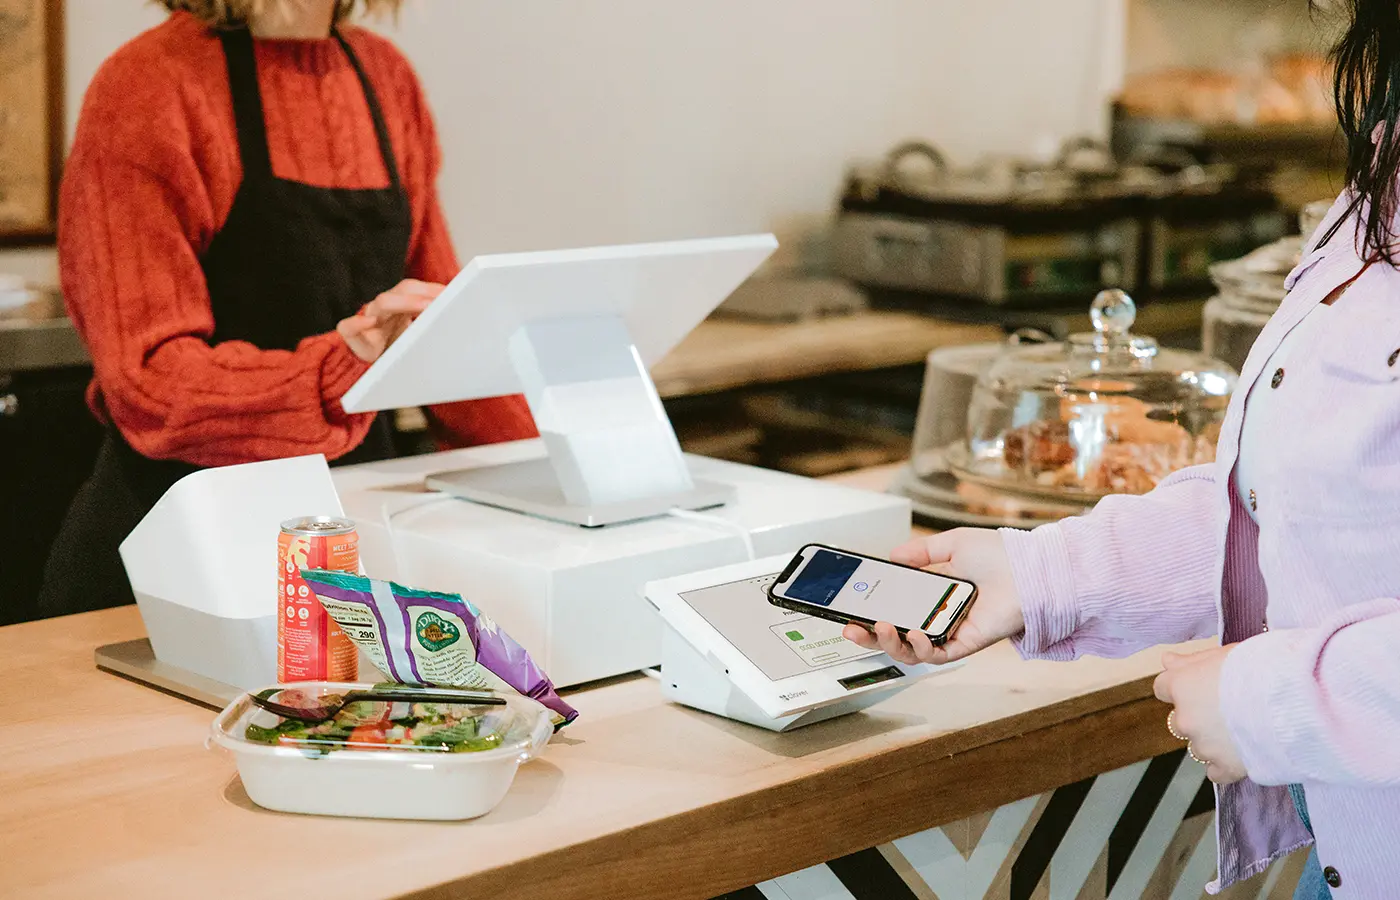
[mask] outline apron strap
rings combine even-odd
[[[253,37],[246,28],[219,32],[226,60],[241,160],[245,175],[271,179],[272,169],[262,99],[258,81]],[[383,161],[393,190],[402,190],[402,183],[391,140],[378,98],[359,59],[341,32],[336,28],[333,33],[348,59],[362,88],[372,120]]]
[[[265,180],[273,177],[265,123],[264,110],[257,75],[256,61],[252,36],[245,27],[233,30],[220,31],[219,36],[223,47],[228,73],[241,162],[245,179],[252,178]]]
[[[377,137],[383,162],[390,180],[390,187],[397,191],[402,190],[400,175],[391,140],[378,98],[358,57],[341,31],[337,28],[333,28],[333,35],[341,46],[357,76],[369,109]]]

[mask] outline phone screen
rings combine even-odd
[[[785,584],[775,587],[775,592],[783,597],[863,619],[889,622],[901,628],[918,630],[937,635],[948,628],[960,607],[972,594],[972,585],[935,574],[820,548],[811,548],[804,554],[806,558]]]

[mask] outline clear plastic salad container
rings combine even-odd
[[[555,729],[548,709],[531,699],[500,694],[483,703],[356,701],[347,704],[329,720],[318,724],[266,711],[245,694],[223,711],[212,724],[209,744],[232,753],[248,796],[259,806],[285,812],[354,817],[434,820],[461,820],[483,816],[498,805],[510,787],[520,764],[540,754]],[[334,709],[347,692],[373,690],[376,685],[311,682],[265,689],[258,696],[289,707]]]

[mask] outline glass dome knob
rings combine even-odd
[[[1125,291],[1118,289],[1111,289],[1100,292],[1091,304],[1090,315],[1096,333],[1107,336],[1122,336],[1128,334],[1135,320],[1136,314],[1136,306],[1133,300]]]

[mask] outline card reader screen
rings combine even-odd
[[[765,590],[777,578],[775,573],[767,576],[719,585],[683,593],[678,595],[738,649],[771,680],[777,681],[858,659],[879,655],[879,651],[866,650],[844,639],[840,624],[785,610],[769,603]]]

